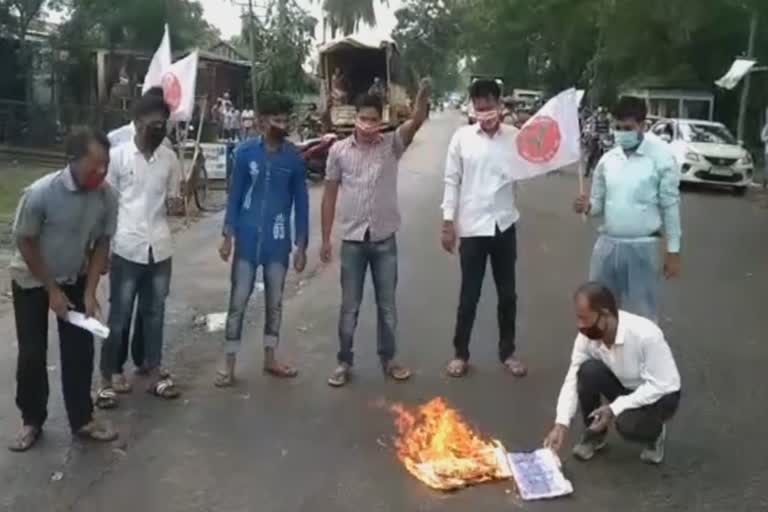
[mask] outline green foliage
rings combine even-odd
[[[337,34],[350,35],[359,29],[362,22],[370,26],[376,26],[376,21],[374,0],[322,0],[323,10],[326,16],[325,23],[330,30],[331,34],[331,38],[335,38]],[[382,4],[388,5],[388,0],[380,0]]]

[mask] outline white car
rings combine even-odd
[[[754,169],[754,163],[750,154],[735,138],[723,124],[715,122],[685,119],[662,119],[654,124],[650,131],[668,143],[681,170],[681,181],[731,187],[739,194],[744,194],[752,180]]]

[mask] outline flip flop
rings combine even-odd
[[[84,440],[100,442],[104,443],[113,441],[117,439],[119,435],[111,426],[95,421],[93,421],[76,432],[76,436]]]
[[[457,358],[450,361],[446,368],[446,373],[451,377],[456,378],[460,378],[465,377],[468,373],[469,369],[469,365],[466,361]]]
[[[121,394],[127,394],[132,392],[132,386],[127,380],[125,376],[121,374],[117,375],[113,375],[112,380],[112,388],[116,393]]]
[[[263,368],[265,373],[274,377],[284,379],[292,379],[298,376],[298,371],[297,369],[285,364],[276,363],[272,366]]]
[[[350,378],[350,368],[345,365],[339,365],[334,371],[327,381],[330,386],[338,388],[345,386],[348,382]]]
[[[115,391],[110,387],[106,387],[98,390],[96,395],[95,404],[97,408],[105,410],[114,409],[118,407],[119,403],[117,399],[117,395]]]
[[[164,377],[146,391],[154,396],[168,400],[171,400],[179,397],[181,393],[176,386],[172,379]]]
[[[408,369],[396,363],[389,362],[382,366],[385,376],[399,382],[407,381],[411,378],[412,372]]]
[[[526,376],[528,372],[527,368],[523,362],[514,357],[511,357],[504,361],[503,365],[507,371],[516,377],[521,378]]]
[[[235,378],[234,380],[234,375],[224,371],[217,371],[216,378],[214,382],[214,386],[220,388],[225,388],[232,387],[234,384]]]
[[[19,434],[17,437],[8,447],[10,451],[19,453],[28,451],[30,449],[37,443],[42,436],[43,432],[41,428],[33,427],[23,434]]]

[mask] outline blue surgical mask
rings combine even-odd
[[[632,130],[614,130],[614,137],[617,144],[625,150],[631,150],[636,148],[640,145],[641,141],[641,136],[639,132]]]

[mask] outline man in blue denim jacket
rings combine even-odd
[[[290,378],[297,376],[297,369],[278,361],[275,354],[279,339],[283,292],[292,246],[290,224],[292,209],[294,214],[295,234],[294,268],[298,273],[305,269],[308,237],[308,194],[305,179],[305,166],[293,145],[286,141],[288,118],[293,105],[289,99],[277,96],[264,99],[260,113],[266,125],[263,137],[252,139],[240,145],[236,150],[234,168],[229,193],[220,256],[226,262],[230,258],[234,237],[234,257],[232,265],[230,298],[226,327],[225,358],[223,368],[217,375],[216,384],[219,388],[233,385],[236,356],[240,349],[244,313],[253,290],[258,267],[262,266],[265,285],[264,372],[277,377]]]

